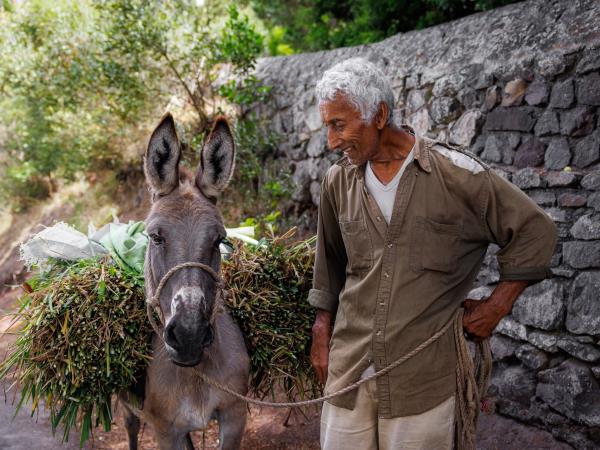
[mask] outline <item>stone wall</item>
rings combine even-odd
[[[397,100],[395,121],[410,123],[421,133],[467,147],[524,191],[553,218],[558,227],[560,240],[551,264],[555,276],[526,290],[509,317],[503,319],[491,341],[495,360],[491,392],[496,395],[499,412],[545,428],[577,448],[600,448],[600,29],[600,1],[552,1],[534,0],[475,15],[425,30],[398,35],[376,44],[301,55],[261,60],[256,72],[265,83],[275,87],[274,101],[260,111],[283,138],[277,157],[289,159],[293,172],[295,202],[309,212],[314,212],[318,199],[321,179],[337,156],[326,152],[326,137],[313,92],[315,84],[323,71],[338,61],[361,55],[378,64],[391,80]],[[486,297],[498,280],[495,247],[489,250],[472,295]],[[309,215],[313,228],[315,215]]]

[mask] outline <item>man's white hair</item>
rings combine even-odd
[[[393,115],[394,95],[389,81],[382,71],[372,63],[363,58],[351,58],[335,65],[326,71],[316,86],[316,94],[319,104],[325,101],[333,101],[337,94],[344,94],[360,113],[363,121],[370,122],[377,112],[381,101],[388,105],[388,116],[385,124],[391,124]]]

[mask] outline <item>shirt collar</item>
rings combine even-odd
[[[419,165],[425,172],[430,173],[431,171],[430,157],[429,140],[420,136],[420,135],[416,133],[414,129],[408,125],[402,125],[401,128],[405,131],[411,134],[415,137],[414,156],[415,161],[417,161]]]

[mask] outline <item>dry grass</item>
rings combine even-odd
[[[0,378],[13,377],[21,392],[17,409],[31,401],[33,412],[43,403],[49,409],[52,429],[62,428],[66,438],[73,427],[80,425],[82,443],[86,441],[93,426],[102,425],[107,431],[111,424],[111,397],[113,393],[128,388],[142,372],[150,357],[150,327],[146,317],[145,299],[141,277],[124,270],[107,259],[82,261],[65,266],[58,263],[50,272],[41,274],[28,281],[27,288],[31,292],[20,299],[20,308],[15,317],[22,325],[11,353],[0,366]]]
[[[311,285],[314,260],[314,238],[294,244],[285,244],[285,237],[264,242],[265,245],[257,247],[242,245],[237,245],[231,259],[224,264],[223,275],[229,290],[227,303],[235,320],[242,329],[251,359],[251,373],[250,386],[253,393],[260,398],[269,395],[274,398],[275,389],[281,389],[289,401],[315,396],[320,390],[310,363],[310,347],[311,331],[314,320],[314,308],[307,303],[307,296]]]

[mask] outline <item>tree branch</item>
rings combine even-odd
[[[206,116],[200,104],[199,106],[195,97],[187,84],[164,49],[160,52],[167,62],[169,67],[185,90],[189,97],[193,106],[197,112],[199,116],[201,123],[202,130],[206,125],[208,121]]]

